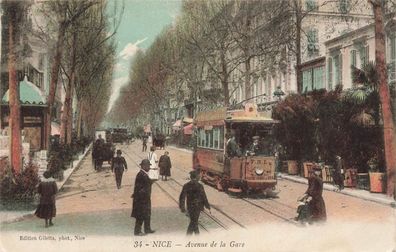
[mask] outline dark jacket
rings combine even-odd
[[[111,164],[111,168],[114,173],[115,169],[117,171],[124,171],[124,169],[127,170],[127,165],[126,161],[124,157],[113,157],[112,160]]]
[[[185,211],[185,199],[187,196],[187,209],[189,212],[196,211],[203,211],[205,206],[207,209],[211,209],[205,192],[203,187],[198,181],[192,180],[190,182],[186,183],[183,187],[182,191],[179,198],[179,208],[183,211]]]
[[[171,176],[170,170],[172,166],[171,163],[170,157],[166,155],[162,155],[159,160],[160,174],[160,175],[167,176]]]
[[[226,155],[230,158],[237,156],[241,156],[241,151],[238,145],[235,140],[236,139],[230,139],[227,141],[226,148]]]
[[[134,191],[132,196],[133,198],[133,205],[131,217],[134,217],[138,219],[143,219],[146,217],[151,215],[151,188],[152,184],[151,180],[145,172],[141,170],[137,175],[135,181]]]
[[[312,216],[312,220],[315,221],[325,221],[327,217],[324,199],[323,199],[322,195],[323,189],[323,182],[321,178],[317,176],[313,175],[309,177],[308,182],[308,188],[306,192],[306,194],[307,194],[312,197],[312,199],[309,203],[310,209]]]
[[[55,181],[45,181],[40,183],[38,187],[38,192],[40,195],[40,204],[55,204],[55,196],[58,191],[58,189]]]

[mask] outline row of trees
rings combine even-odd
[[[110,117],[116,123],[125,122],[137,116],[142,116],[143,121],[161,111],[160,116],[166,117],[161,109],[165,107],[170,107],[172,99],[176,106],[181,106],[186,99],[192,100],[196,110],[198,97],[202,104],[228,106],[232,95],[243,81],[245,98],[252,98],[252,78],[254,74],[251,61],[258,59],[265,70],[275,69],[285,63],[289,55],[295,59],[297,92],[302,92],[301,58],[302,38],[305,34],[302,28],[303,20],[318,8],[306,9],[301,0],[270,1],[206,1],[188,0],[183,2],[181,14],[173,25],[164,30],[148,50],[137,55],[131,68],[129,83],[122,91]],[[391,14],[394,7],[393,1],[370,0],[366,2],[372,7],[375,24],[376,50],[376,71],[378,75],[377,85],[381,104],[380,108],[384,127],[383,136],[388,179],[388,194],[394,194],[394,183],[396,164],[394,134],[385,60],[384,8]],[[349,5],[344,9],[346,20],[349,12],[360,1],[348,1]],[[320,1],[322,6],[340,1]]]
[[[90,135],[103,118],[107,110],[108,102],[111,91],[111,82],[115,57],[114,35],[118,26],[119,20],[118,14],[123,9],[115,3],[112,9],[108,8],[105,0],[80,1],[76,0],[61,1],[46,1],[35,3],[28,1],[17,1],[7,0],[2,2],[3,16],[3,27],[8,30],[7,39],[3,38],[2,42],[6,41],[7,55],[1,55],[8,58],[10,115],[11,143],[11,165],[14,171],[19,173],[21,166],[21,160],[20,111],[18,82],[16,75],[17,66],[26,63],[26,56],[21,54],[21,50],[18,50],[20,41],[27,41],[21,39],[21,31],[29,36],[39,39],[47,47],[50,58],[51,70],[45,120],[46,137],[45,142],[45,149],[50,148],[51,123],[54,115],[53,111],[57,91],[60,84],[65,92],[61,117],[61,142],[65,144],[71,144],[74,119],[77,123],[77,134],[79,138],[82,134],[81,129],[85,129],[84,134]],[[73,103],[77,103],[77,113],[73,114]],[[30,27],[37,29],[25,30],[26,23],[30,23]]]
[[[171,96],[178,106],[187,98],[194,102],[201,98],[202,104],[229,105],[232,96],[240,82],[245,81],[246,94],[252,94],[252,62],[254,58],[260,58],[269,68],[280,63],[285,60],[285,49],[295,47],[292,43],[294,34],[293,20],[290,16],[290,1],[285,0],[279,1],[206,1],[188,0],[183,2],[180,15],[173,24],[165,29],[147,51],[136,53],[130,72],[130,80],[127,86],[121,91],[121,95],[113,109],[111,120],[118,122],[124,122],[135,115],[153,113],[164,107],[170,107],[169,103]],[[236,73],[239,75],[238,84],[234,83],[235,79],[232,75]]]

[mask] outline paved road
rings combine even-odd
[[[191,154],[174,148],[168,148],[172,162],[172,179],[168,181],[158,181],[153,185],[152,198],[152,227],[157,231],[154,235],[138,238],[132,236],[134,219],[130,218],[131,206],[131,195],[135,176],[139,169],[137,165],[146,154],[140,151],[140,141],[130,145],[117,146],[122,150],[130,168],[124,175],[121,189],[117,191],[114,176],[106,164],[100,172],[93,171],[90,155],[85,158],[79,168],[74,172],[57,197],[57,215],[54,226],[45,230],[43,221],[33,217],[2,226],[1,246],[9,252],[11,247],[23,251],[32,244],[36,247],[59,251],[58,249],[88,251],[108,251],[117,248],[124,250],[144,248],[153,248],[155,240],[170,240],[173,244],[167,249],[185,251],[186,246],[190,249],[189,240],[184,240],[188,218],[177,209],[177,200],[181,189],[181,185],[188,181],[188,172],[192,166]],[[306,191],[306,185],[300,184],[285,180],[278,180],[279,198],[272,199],[254,198],[243,199],[232,197],[209,186],[205,186],[209,201],[213,207],[212,214],[202,213],[200,220],[201,235],[197,246],[204,246],[208,241],[224,242],[224,249],[259,251],[309,251],[313,248],[332,251],[382,251],[391,247],[396,243],[395,220],[394,208],[328,191],[324,192],[328,215],[328,223],[322,226],[304,227],[297,226],[293,219],[297,204],[296,199]],[[220,243],[213,248],[194,248],[199,251],[220,249]],[[21,240],[21,236],[27,239],[48,239],[44,241],[31,241]],[[157,150],[157,156],[163,154],[164,150]],[[65,238],[61,241],[50,241],[51,237],[57,240]],[[234,247],[237,242],[239,247]],[[71,240],[67,240],[68,235]]]

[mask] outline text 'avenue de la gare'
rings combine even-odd
[[[150,241],[152,242],[144,241],[146,242],[140,241],[134,241],[133,246],[133,247],[137,248],[152,247],[158,247],[156,248],[165,247],[170,247],[168,248],[174,247],[205,248],[241,248],[245,247],[245,243],[243,242],[231,241],[227,242],[223,241],[199,242],[192,242],[190,241],[184,244],[178,243],[176,243],[172,241],[167,241],[163,240],[165,241]]]

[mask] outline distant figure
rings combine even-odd
[[[151,190],[152,182],[148,175],[148,171],[150,170],[150,161],[147,159],[143,159],[140,164],[141,168],[137,175],[135,180],[134,191],[131,197],[133,198],[133,206],[131,216],[136,219],[134,231],[134,236],[140,236],[151,233],[154,233],[155,231],[151,229],[150,221],[151,217]],[[144,233],[141,232],[141,227],[144,222]]]
[[[150,162],[150,169],[149,174],[150,178],[154,180],[158,180],[159,179],[159,175],[157,163],[158,163],[158,158],[155,152],[155,147],[153,146],[150,147],[150,152],[148,153],[147,158]]]
[[[190,219],[190,223],[187,230],[187,235],[191,235],[192,233],[199,234],[198,222],[200,214],[200,212],[204,210],[204,207],[210,211],[210,207],[205,191],[203,187],[199,182],[199,176],[197,171],[191,171],[190,174],[191,181],[187,183],[183,186],[182,191],[179,198],[179,207],[182,213],[186,211],[185,206],[185,200],[187,197],[187,210],[189,214]]]
[[[53,226],[52,218],[56,216],[55,196],[58,191],[57,185],[55,181],[51,176],[51,174],[48,170],[43,173],[44,179],[40,183],[38,187],[38,192],[40,195],[40,202],[35,212],[35,214],[38,218],[45,219],[45,227]]]
[[[122,152],[121,150],[117,150],[116,154],[117,156],[112,158],[111,167],[112,172],[114,172],[115,173],[116,185],[119,190],[121,187],[122,178],[124,170],[127,171],[127,164],[125,158],[121,156]]]
[[[252,139],[253,141],[246,152],[246,155],[253,156],[260,154],[261,154],[261,146],[259,144],[260,137],[258,136],[254,136]]]
[[[321,171],[320,167],[316,166],[315,165],[314,170],[314,171],[311,175],[308,180],[308,188],[305,194],[311,197],[311,198],[308,202],[309,208],[311,215],[311,220],[315,222],[326,221],[327,216],[326,211],[325,203],[323,197],[322,198],[323,186],[323,182],[320,176],[321,172]]]
[[[147,135],[143,135],[142,140],[142,145],[143,143],[142,148],[142,152],[146,152],[147,150],[147,137],[148,139]]]
[[[166,181],[168,176],[170,177],[171,175],[170,171],[171,167],[172,167],[171,162],[168,151],[165,151],[164,155],[161,156],[159,160],[160,175],[162,176],[162,180],[164,180]],[[164,178],[165,176],[165,179]]]
[[[343,164],[342,160],[340,156],[336,156],[335,158],[334,169],[333,180],[335,184],[336,185],[337,185],[339,190],[342,191],[340,190],[344,189],[344,185],[343,168]]]
[[[242,155],[241,152],[240,148],[236,142],[235,138],[235,134],[234,133],[230,133],[230,137],[227,142],[226,147],[226,153],[229,158],[235,157],[236,156],[240,157]]]
[[[231,166],[231,158],[236,157],[236,156],[239,157],[242,155],[240,148],[236,142],[235,138],[235,134],[233,132],[229,134],[229,138],[226,144],[226,149],[225,158],[224,163],[225,161],[224,168],[225,168],[224,171],[225,174],[229,175]]]

